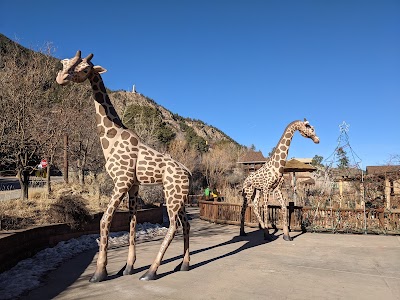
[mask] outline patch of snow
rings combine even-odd
[[[64,262],[87,250],[98,247],[99,234],[90,234],[64,241],[59,242],[56,246],[42,250],[32,257],[21,261],[11,269],[0,274],[0,299],[15,299],[23,294],[40,286],[46,274],[60,266]],[[136,225],[136,241],[138,242],[149,240],[157,236],[161,236],[166,234],[167,228],[157,224],[145,223]],[[129,232],[123,231],[121,232],[111,233],[109,237],[109,248],[116,248],[129,245]]]

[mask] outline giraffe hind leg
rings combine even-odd
[[[180,210],[179,217],[183,229],[184,247],[183,260],[175,269],[175,271],[188,271],[189,269],[190,256],[189,249],[189,238],[190,226],[184,207]]]
[[[249,193],[249,191],[244,190],[242,194],[243,200],[242,208],[241,209],[240,232],[240,236],[245,236],[247,235],[244,229],[245,217],[245,215],[247,207],[248,201],[247,196]]]
[[[171,219],[173,220],[170,219],[170,223],[169,228],[160,248],[159,252],[155,260],[146,273],[140,277],[140,280],[148,281],[151,280],[156,280],[157,278],[157,270],[158,268],[161,264],[162,259],[167,249],[175,235],[176,231],[176,227],[177,223],[176,218]]]
[[[165,253],[176,233],[178,220],[180,221],[183,227],[184,243],[184,254],[183,261],[180,266],[180,270],[184,271],[189,269],[189,232],[190,228],[185,210],[185,202],[189,189],[189,185],[183,185],[174,184],[166,186],[171,182],[171,178],[167,176],[167,181],[164,185],[164,193],[166,201],[166,205],[170,223],[166,236],[164,238],[157,256],[153,263],[145,274],[140,277],[140,280],[152,280],[157,279],[157,270],[161,263]]]
[[[177,203],[172,194],[168,198],[168,192],[164,188],[164,192],[166,196],[166,203],[170,224],[166,235],[164,238],[157,256],[153,263],[145,274],[140,277],[140,280],[145,280],[145,281],[157,279],[157,270],[161,263],[164,255],[171,242],[175,235],[177,229],[178,217],[179,212],[184,204],[183,201]]]
[[[282,212],[283,228],[283,239],[286,241],[291,241],[293,240],[290,235],[289,233],[288,224],[288,215],[285,201],[284,200],[281,192],[278,188],[276,191],[276,195],[278,196],[278,200],[280,203]]]
[[[264,238],[266,234],[265,227],[266,229],[265,224],[262,218],[261,217],[259,210],[259,206],[260,190],[256,190],[254,194],[253,205],[254,213],[257,218],[259,225],[264,232]],[[267,231],[268,233],[268,229],[267,227]]]
[[[130,275],[134,273],[134,264],[136,260],[136,247],[135,243],[136,237],[137,212],[137,199],[138,195],[139,187],[138,185],[133,185],[129,191],[129,204],[130,220],[129,243],[128,255],[127,262],[124,269],[120,271],[122,271],[122,275]]]
[[[267,193],[263,193],[264,199],[264,222],[265,226],[264,231],[264,240],[268,241],[272,241],[276,239],[275,235],[274,234],[270,234],[269,229],[269,220],[268,201],[268,195]]]

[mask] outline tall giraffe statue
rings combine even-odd
[[[103,281],[108,275],[106,268],[108,240],[112,218],[125,193],[129,194],[130,225],[128,259],[122,275],[133,274],[136,257],[135,244],[135,235],[138,191],[140,185],[150,185],[163,184],[165,199],[170,223],[169,228],[158,253],[153,263],[145,274],[140,277],[141,280],[153,280],[157,278],[156,273],[164,255],[176,232],[178,218],[183,226],[184,246],[183,261],[179,264],[178,269],[185,271],[189,270],[189,234],[190,226],[186,215],[184,203],[188,196],[191,173],[183,164],[174,160],[168,155],[164,155],[142,143],[137,134],[123,125],[108,96],[101,75],[107,70],[100,66],[94,66],[91,60],[94,54],[89,54],[85,59],[80,58],[82,53],[78,50],[74,58],[62,60],[63,69],[59,71],[56,80],[58,84],[65,85],[70,82],[81,83],[89,79],[92,88],[96,112],[97,129],[106,162],[104,166],[114,182],[113,194],[100,222],[100,243],[96,269],[90,281],[95,282]]]
[[[252,201],[254,212],[262,229],[264,230],[264,238],[271,241],[273,237],[269,234],[268,223],[268,210],[267,206],[269,193],[274,192],[281,206],[283,217],[283,239],[287,241],[293,240],[289,235],[287,209],[281,191],[281,186],[283,179],[283,170],[285,166],[291,142],[295,132],[298,130],[303,137],[312,139],[315,144],[319,143],[319,140],[313,128],[305,118],[304,121],[294,121],[287,126],[273,152],[262,167],[248,176],[245,180],[243,186],[243,202],[241,214],[240,236],[246,235],[244,228],[244,221],[247,204]],[[266,220],[264,223],[259,212],[259,197],[261,191],[264,198],[264,216]]]

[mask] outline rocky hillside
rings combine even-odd
[[[193,128],[194,132],[210,144],[222,141],[230,141],[236,144],[236,142],[220,130],[212,126],[206,124],[200,120],[195,120],[188,118],[184,118],[170,111],[157,103],[153,100],[139,93],[135,93],[124,91],[109,92],[109,94],[112,101],[117,111],[121,115],[123,115],[125,109],[132,105],[148,106],[154,108],[162,116],[162,120],[170,126],[178,138],[183,136],[184,132],[184,128],[182,128],[181,122],[190,127]]]
[[[208,125],[200,120],[194,120],[189,118],[185,118],[173,113],[167,109],[159,105],[153,100],[141,94],[124,91],[112,91],[108,90],[111,99],[117,111],[122,118],[126,109],[133,105],[147,106],[153,108],[161,118],[164,123],[174,132],[176,138],[184,138],[188,128],[192,128],[194,133],[208,144],[217,143],[221,141],[229,141],[235,144],[239,144],[220,130],[212,126]],[[3,67],[7,59],[7,53],[9,49],[17,47],[18,51],[26,55],[33,51],[19,45],[0,33],[0,68]],[[54,58],[55,68],[61,66],[58,59]],[[55,81],[51,88],[57,89]]]

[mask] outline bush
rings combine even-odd
[[[65,223],[69,224],[73,228],[79,228],[86,223],[91,219],[89,211],[86,206],[86,200],[82,196],[76,195],[61,195],[55,202],[51,204],[50,208],[49,213],[53,220],[57,223]]]

